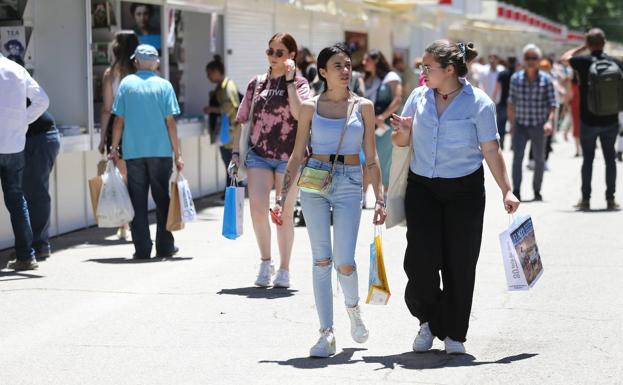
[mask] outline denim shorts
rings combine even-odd
[[[284,175],[287,165],[288,161],[273,159],[265,158],[258,155],[252,150],[249,150],[247,154],[245,163],[246,167],[250,169],[255,168],[259,168],[271,170]]]

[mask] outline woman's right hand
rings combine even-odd
[[[395,133],[408,134],[411,129],[413,122],[413,117],[403,117],[396,114],[392,114],[390,121],[390,123]]]
[[[238,154],[233,154],[230,163],[228,167],[228,172],[230,176],[234,176],[236,175],[240,165],[240,161],[239,156]]]

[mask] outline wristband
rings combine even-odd
[[[240,156],[240,153],[237,151],[233,151],[232,153],[232,157],[233,155]]]
[[[286,78],[285,83],[287,84],[291,84],[295,82],[295,79],[294,78],[290,80],[287,80]]]

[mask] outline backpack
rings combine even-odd
[[[587,102],[588,110],[595,115],[600,116],[616,115],[618,112],[623,110],[623,72],[615,61],[605,58],[599,59],[595,58],[588,71],[588,89]]]

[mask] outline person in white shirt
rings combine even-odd
[[[495,55],[489,55],[489,64],[480,67],[478,77],[478,87],[484,91],[496,104],[499,103],[498,96],[495,95],[495,91],[499,73],[505,70],[504,66],[500,65],[498,57]]]
[[[0,177],[6,206],[9,211],[15,239],[15,247],[16,261],[9,263],[8,268],[15,270],[32,270],[38,267],[32,245],[33,238],[26,201],[22,189],[22,178],[25,165],[24,154],[28,125],[33,122],[46,111],[49,105],[49,99],[45,92],[23,67],[0,54],[0,88],[4,96],[0,99]],[[27,99],[32,103],[27,107]]]

